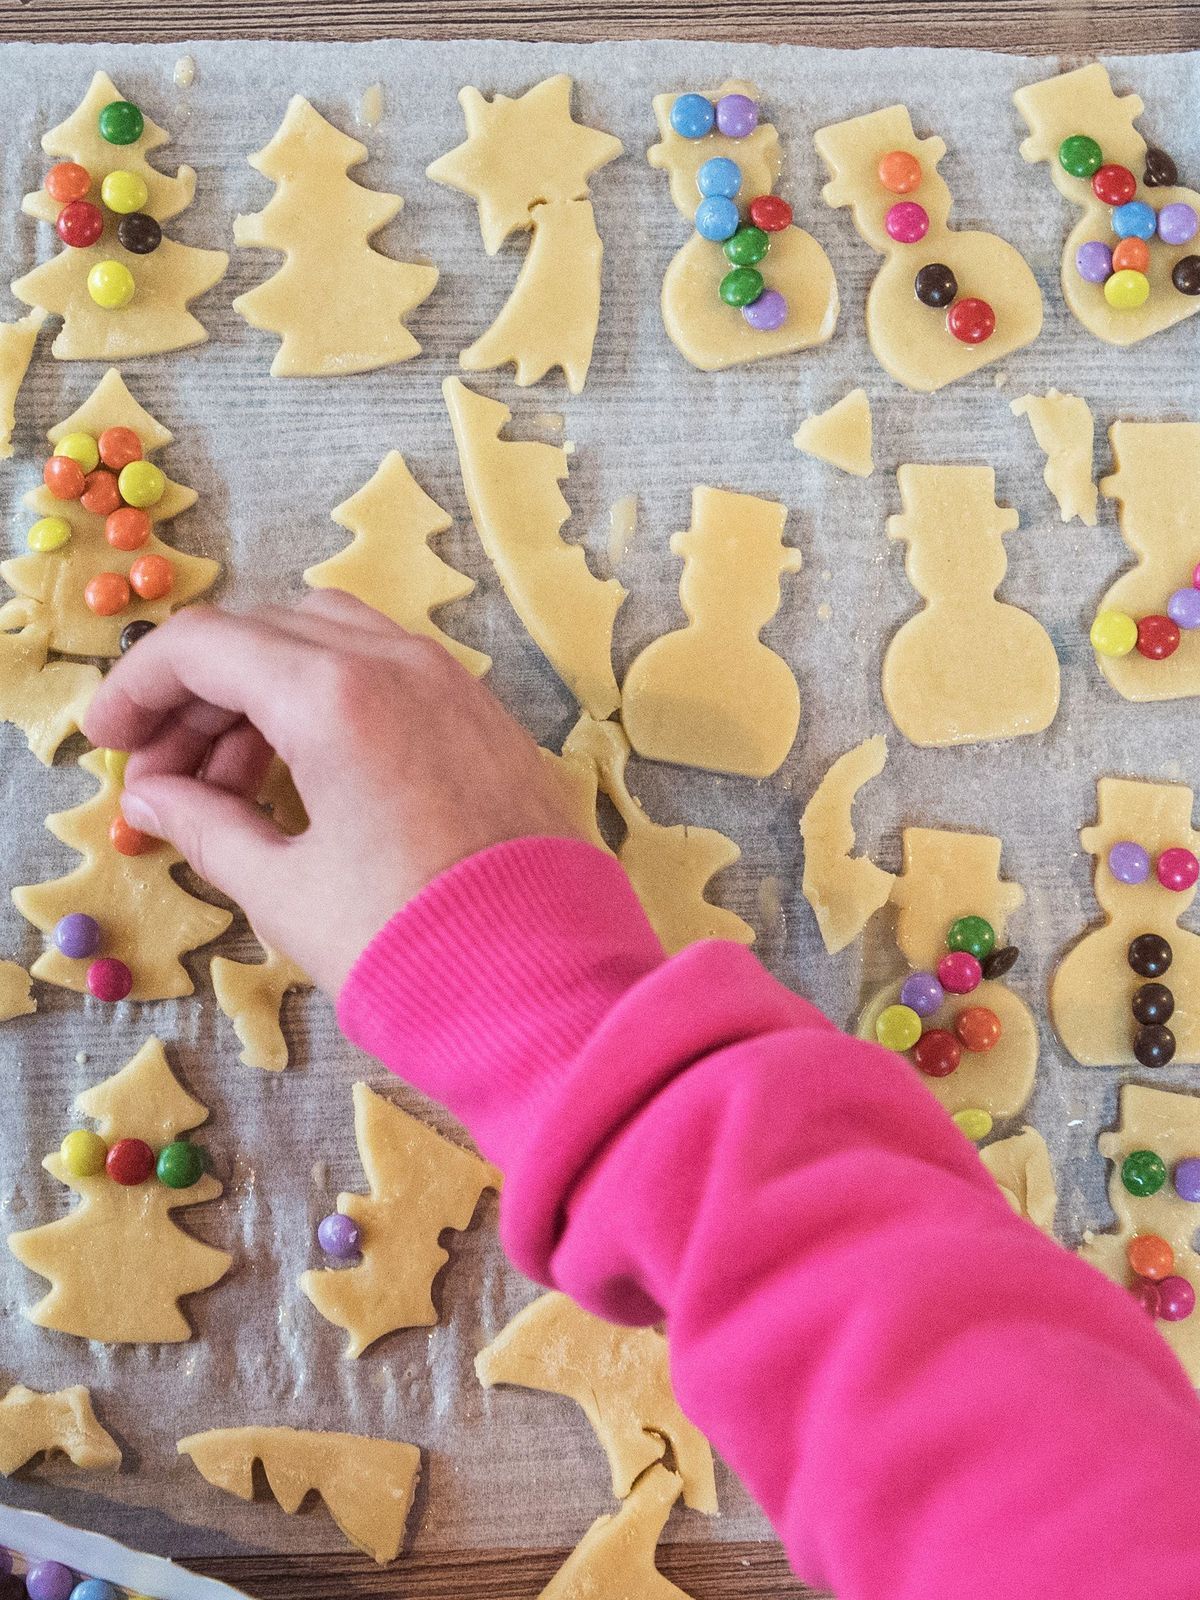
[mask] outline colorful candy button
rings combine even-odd
[[[995,332],[996,320],[994,310],[988,302],[974,297],[962,297],[952,305],[947,314],[947,330],[959,341],[969,345],[977,345],[986,341]]]
[[[1164,151],[1155,147],[1149,147],[1146,152],[1144,163],[1143,182],[1147,187],[1174,187],[1178,181],[1178,171],[1175,161]]]
[[[943,1003],[945,996],[941,985],[933,972],[913,972],[903,983],[899,998],[901,1004],[910,1008],[920,1017],[927,1017],[937,1011]]]
[[[971,992],[979,985],[982,977],[980,962],[975,956],[965,951],[948,952],[940,960],[937,967],[937,978],[946,991],[953,994],[963,994]]]
[[[1158,1315],[1162,1320],[1172,1322],[1185,1320],[1191,1316],[1195,1308],[1196,1300],[1195,1290],[1188,1280],[1180,1276],[1173,1275],[1164,1279],[1158,1284],[1159,1302]]]
[[[100,1136],[90,1130],[76,1129],[66,1135],[61,1143],[59,1153],[61,1161],[67,1172],[76,1177],[95,1177],[104,1171],[109,1147]]]
[[[1163,660],[1169,658],[1178,649],[1181,637],[1179,627],[1167,616],[1160,614],[1151,614],[1138,619],[1136,648],[1141,655],[1151,660]]]
[[[720,298],[728,305],[739,308],[753,304],[763,294],[765,286],[762,274],[755,267],[737,267],[724,275],[719,286]]]
[[[141,138],[144,131],[144,118],[139,108],[131,102],[119,100],[104,105],[98,116],[98,130],[102,139],[111,144],[126,145],[135,143]]]
[[[1200,1157],[1189,1157],[1180,1161],[1174,1168],[1173,1182],[1176,1193],[1182,1199],[1190,1203],[1200,1203]]]
[[[163,238],[161,226],[155,219],[143,212],[138,211],[120,217],[117,226],[117,239],[124,249],[135,255],[149,255],[159,248]]]
[[[1112,251],[1109,245],[1099,240],[1089,240],[1080,245],[1076,251],[1075,264],[1078,275],[1086,281],[1098,284],[1104,283],[1112,274],[1114,269]]]
[[[1200,296],[1200,255],[1191,254],[1179,259],[1172,268],[1172,283],[1179,292],[1189,296]]]
[[[721,197],[733,199],[739,191],[742,183],[742,170],[736,162],[726,157],[713,157],[703,163],[697,172],[697,186],[701,195],[705,197]]]
[[[1131,1287],[1130,1291],[1137,1304],[1153,1319],[1157,1319],[1159,1312],[1159,1298],[1158,1285],[1151,1281],[1142,1279],[1135,1282]]]
[[[36,1562],[25,1573],[25,1587],[29,1600],[70,1600],[71,1592],[75,1585],[74,1573],[60,1562],[48,1560]]]
[[[912,1048],[922,1036],[921,1020],[917,1013],[907,1006],[894,1003],[883,1010],[876,1021],[875,1030],[877,1041],[885,1048],[902,1053]]]
[[[97,441],[101,461],[107,467],[117,473],[130,463],[141,459],[143,453],[140,438],[133,429],[122,426],[112,426],[102,431]]]
[[[1092,188],[1096,198],[1106,205],[1118,208],[1134,199],[1137,188],[1137,180],[1130,170],[1118,164],[1109,163],[1099,166],[1092,175]]]
[[[918,301],[932,308],[942,309],[950,306],[956,297],[958,290],[957,280],[952,270],[944,263],[929,263],[918,271],[914,280],[914,292]]]
[[[152,836],[133,827],[119,810],[109,825],[108,835],[113,848],[120,854],[127,857],[136,857],[147,853],[156,848],[159,841]]]
[[[1159,978],[1168,971],[1172,963],[1173,953],[1169,942],[1159,934],[1146,933],[1136,937],[1130,944],[1127,951],[1127,962],[1131,969],[1140,976],[1148,978]]]
[[[712,131],[716,118],[715,108],[710,100],[696,93],[688,93],[676,97],[671,108],[669,120],[673,131],[681,137],[690,140],[701,139]]]
[[[918,188],[922,179],[922,169],[919,160],[908,151],[894,150],[885,154],[880,158],[877,169],[877,176],[882,186],[890,192],[898,194],[909,194]]]
[[[1134,841],[1120,841],[1113,844],[1108,855],[1108,866],[1112,876],[1122,883],[1129,885],[1136,885],[1147,881],[1150,873],[1150,858],[1148,852]]]
[[[173,586],[174,577],[172,565],[167,557],[156,554],[149,554],[136,559],[129,568],[128,580],[131,588],[142,600],[159,600],[169,594]]]
[[[1156,1281],[1170,1276],[1174,1266],[1174,1252],[1170,1244],[1157,1234],[1136,1235],[1127,1245],[1127,1257],[1131,1270],[1141,1277]]]
[[[335,1212],[322,1219],[317,1228],[317,1238],[320,1248],[328,1255],[336,1259],[346,1260],[359,1257],[361,1250],[361,1230],[351,1217],[341,1212]]]
[[[1002,1036],[1002,1026],[997,1014],[988,1007],[974,1006],[959,1012],[954,1021],[954,1034],[967,1051],[977,1054],[986,1053],[995,1047]]]
[[[44,181],[44,187],[51,198],[62,205],[85,198],[91,187],[91,175],[84,166],[73,162],[61,162],[50,168]]]
[[[1163,207],[1157,214],[1157,232],[1160,240],[1169,245],[1176,246],[1190,242],[1196,236],[1200,223],[1195,208],[1186,202],[1173,202]]]
[[[160,1151],[155,1165],[155,1169],[158,1180],[168,1187],[177,1190],[187,1189],[195,1185],[204,1174],[206,1165],[203,1149],[185,1140],[175,1140]]]
[[[924,238],[929,228],[929,217],[924,207],[914,201],[901,201],[888,208],[884,221],[885,230],[894,241],[901,244],[913,244]]]
[[[152,506],[162,499],[165,488],[166,480],[162,470],[153,463],[145,460],[135,460],[122,467],[118,477],[118,483],[122,497],[128,505],[140,508]]]
[[[63,500],[77,500],[84,490],[86,475],[78,463],[69,457],[56,454],[47,460],[43,469],[43,481],[46,487],[55,498]]]
[[[753,198],[748,208],[748,214],[752,224],[768,233],[785,231],[791,224],[793,217],[792,209],[789,203],[780,197],[772,194],[766,194]]]
[[[722,196],[710,196],[702,200],[695,213],[694,219],[696,230],[703,238],[716,242],[722,242],[732,236],[740,225],[740,215],[734,201]]]
[[[742,317],[755,332],[772,332],[783,326],[787,319],[789,312],[787,300],[777,289],[766,289],[755,301],[742,307]]]
[[[967,951],[982,962],[995,946],[995,933],[990,923],[980,916],[971,915],[957,918],[948,929],[946,944],[949,951]]]
[[[993,1119],[987,1111],[981,1108],[965,1108],[953,1114],[952,1119],[966,1137],[976,1143],[987,1137],[993,1129]]]
[[[1167,615],[1181,630],[1190,631],[1200,628],[1200,592],[1194,586],[1177,590],[1171,595],[1167,605]]]
[[[103,214],[98,207],[86,200],[76,200],[63,207],[55,222],[55,229],[63,243],[73,249],[83,249],[94,245],[102,236],[104,225]]]
[[[99,949],[101,936],[98,922],[88,914],[76,912],[67,914],[56,923],[53,934],[54,943],[62,955],[73,960],[84,959],[95,955]]]
[[[1172,847],[1160,852],[1156,864],[1156,876],[1163,887],[1176,892],[1183,892],[1192,888],[1200,877],[1200,862],[1191,851],[1183,847]]]
[[[984,980],[993,981],[1001,979],[1015,966],[1020,954],[1019,948],[1012,944],[992,951],[981,963],[981,972]]]
[[[85,476],[93,471],[99,464],[99,452],[96,439],[86,432],[78,431],[66,435],[56,444],[54,454],[58,457],[67,457],[79,465]]]
[[[1133,1055],[1141,1065],[1149,1069],[1158,1069],[1169,1064],[1176,1054],[1176,1040],[1172,1030],[1163,1025],[1152,1025],[1139,1028],[1133,1040]]]
[[[1148,240],[1154,237],[1157,224],[1157,215],[1153,208],[1143,201],[1131,200],[1126,204],[1118,206],[1112,213],[1112,228],[1120,239],[1134,238],[1142,240]]]
[[[29,529],[26,538],[27,545],[30,550],[40,553],[50,553],[63,547],[72,537],[72,526],[65,518],[54,516],[39,518]]]
[[[1126,657],[1135,647],[1138,640],[1138,627],[1136,621],[1126,613],[1106,609],[1097,614],[1090,631],[1090,642],[1098,654],[1113,658]]]
[[[721,96],[716,103],[715,118],[717,129],[721,134],[734,139],[746,138],[758,126],[759,110],[757,102],[744,94],[732,93]]]
[[[122,629],[119,639],[119,648],[122,655],[126,653],[136,643],[147,635],[155,630],[155,624],[145,619],[139,619],[129,623]]]
[[[141,548],[149,539],[152,529],[151,519],[144,509],[131,506],[123,506],[109,514],[105,522],[105,538],[111,547],[127,552]]]
[[[109,210],[122,215],[142,211],[148,201],[149,193],[146,182],[138,173],[122,170],[111,171],[103,180],[101,187],[101,198]]]
[[[743,226],[739,227],[736,233],[723,243],[723,251],[730,263],[736,266],[755,266],[767,255],[770,244],[769,234],[756,226]]]
[[[1135,1150],[1127,1156],[1121,1165],[1121,1182],[1128,1192],[1139,1198],[1149,1197],[1158,1192],[1166,1181],[1166,1168],[1161,1158],[1154,1152],[1147,1150]]]
[[[125,963],[115,958],[102,958],[93,962],[88,968],[85,981],[89,992],[96,998],[105,1002],[116,1002],[128,997],[133,986],[132,972]]]
[[[940,1078],[950,1076],[961,1064],[962,1047],[953,1034],[943,1029],[930,1029],[922,1034],[913,1049],[913,1060],[920,1071],[927,1076]]]
[[[1136,1022],[1144,1026],[1158,1026],[1169,1022],[1175,1010],[1175,1003],[1172,991],[1165,984],[1152,980],[1139,986],[1131,999],[1131,1010]]]
[[[125,306],[133,299],[136,287],[134,279],[128,268],[118,261],[106,260],[95,265],[88,274],[87,281],[88,292],[93,301],[104,309],[116,310]]]
[[[1142,237],[1127,237],[1120,240],[1112,253],[1112,266],[1115,271],[1131,270],[1146,274],[1149,268],[1150,258],[1149,245]]]
[[[99,468],[86,474],[84,489],[80,497],[80,504],[93,515],[108,516],[120,506],[121,498],[115,473],[103,468]]]
[[[1079,178],[1091,178],[1101,166],[1103,159],[1101,147],[1096,140],[1087,135],[1075,134],[1064,139],[1060,145],[1058,154],[1061,167],[1071,176]]]
[[[84,590],[84,602],[96,616],[113,616],[126,608],[130,601],[130,590],[128,580],[118,572],[100,572],[88,581]]]
[[[109,748],[104,750],[104,764],[107,775],[120,787],[124,784],[125,775],[129,759],[129,752],[122,750]]]
[[[1149,296],[1150,288],[1149,281],[1145,274],[1130,269],[1115,272],[1105,283],[1103,291],[1107,302],[1113,309],[1120,310],[1137,309],[1145,303]]]
[[[70,1600],[122,1600],[121,1592],[112,1584],[103,1579],[88,1578],[77,1584],[71,1592]]]
[[[146,1181],[155,1170],[155,1158],[153,1150],[145,1141],[135,1138],[119,1139],[109,1150],[104,1167],[109,1177],[122,1186],[133,1187]]]

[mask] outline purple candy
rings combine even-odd
[[[1170,597],[1167,607],[1167,614],[1178,627],[1185,630],[1200,628],[1200,591],[1192,587],[1178,589]]]
[[[756,331],[767,332],[774,331],[783,325],[788,315],[788,306],[785,298],[778,290],[768,289],[754,302],[741,308],[743,316],[750,327]]]
[[[60,919],[54,930],[54,941],[61,953],[71,959],[83,959],[94,955],[98,952],[100,943],[100,929],[95,919],[84,913],[71,913]],[[1200,591],[1196,592],[1200,599]]]
[[[325,1253],[339,1259],[352,1259],[360,1254],[361,1232],[356,1223],[346,1214],[335,1212],[325,1217],[318,1226],[317,1235],[319,1245]]]
[[[899,1002],[915,1011],[919,1017],[926,1017],[938,1010],[945,998],[943,987],[932,972],[917,972],[910,975],[905,981],[900,992]]]
[[[1121,841],[1114,844],[1109,851],[1108,864],[1112,876],[1122,883],[1136,885],[1147,881],[1150,871],[1150,857],[1143,847],[1132,841]]]
[[[1174,1169],[1173,1180],[1175,1189],[1180,1198],[1191,1203],[1200,1203],[1200,1157],[1190,1157],[1179,1162]]]
[[[1157,230],[1160,240],[1170,245],[1179,245],[1187,243],[1195,237],[1200,225],[1196,210],[1189,204],[1182,202],[1174,202],[1163,207],[1158,213]]]
[[[720,134],[740,140],[753,132],[758,122],[758,104],[743,94],[727,94],[716,101],[716,123]]]
[[[1076,253],[1076,268],[1078,275],[1086,281],[1094,283],[1104,283],[1113,273],[1111,248],[1101,240],[1090,240],[1079,246]]]
[[[30,1600],[68,1600],[75,1585],[75,1578],[70,1569],[55,1561],[42,1561],[30,1567],[25,1577],[26,1590]]]

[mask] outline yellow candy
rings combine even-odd
[[[1130,653],[1136,644],[1138,636],[1137,624],[1131,616],[1123,612],[1108,610],[1097,614],[1090,631],[1091,644],[1098,654],[1110,657],[1121,657]]]
[[[65,456],[77,462],[85,474],[94,471],[100,463],[99,451],[96,439],[90,434],[83,432],[76,432],[66,436],[56,445],[54,453],[59,456]]]
[[[1113,273],[1104,283],[1104,295],[1109,305],[1119,310],[1140,308],[1150,295],[1150,282],[1144,273],[1126,268]]]
[[[48,516],[40,519],[31,526],[27,534],[27,545],[30,550],[42,553],[48,553],[59,549],[67,543],[72,536],[72,526],[64,517]]]
[[[118,261],[108,260],[96,264],[89,273],[87,279],[88,292],[95,303],[105,309],[120,309],[129,303],[135,293],[135,281],[128,268]]]
[[[162,498],[166,481],[163,472],[154,463],[144,460],[129,462],[119,473],[118,486],[122,497],[128,505],[140,508],[152,506]]]
[[[118,170],[108,174],[102,182],[101,195],[103,202],[111,211],[121,214],[127,214],[143,211],[148,199],[148,188],[143,178],[134,172]]]
[[[60,1156],[64,1166],[71,1175],[77,1177],[94,1177],[104,1171],[108,1150],[105,1141],[95,1133],[87,1130],[75,1130],[65,1136],[60,1147]]]
[[[920,1015],[912,1007],[894,1003],[883,1010],[876,1022],[876,1037],[879,1043],[887,1049],[902,1052],[912,1048],[921,1037],[922,1025]]]
[[[117,784],[123,785],[125,772],[129,757],[128,752],[114,749],[106,749],[104,758],[107,773]]]
[[[990,1114],[980,1108],[965,1108],[953,1114],[952,1119],[967,1138],[977,1143],[988,1136],[993,1126],[993,1120]]]

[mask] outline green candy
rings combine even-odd
[[[766,256],[770,243],[768,234],[757,226],[745,225],[740,227],[731,237],[724,242],[723,249],[727,258],[732,265],[742,267],[753,267]]]
[[[995,932],[991,925],[982,917],[971,915],[958,918],[949,929],[946,942],[948,951],[969,953],[982,962],[991,952],[995,945]]]
[[[1101,146],[1088,135],[1076,134],[1064,139],[1059,148],[1059,163],[1070,176],[1084,179],[1089,178],[1098,170],[1103,161]]]
[[[740,266],[729,272],[722,278],[719,289],[721,299],[727,304],[734,307],[742,307],[752,304],[760,298],[764,291],[764,281],[761,273],[751,266]]]
[[[204,1174],[206,1162],[203,1149],[187,1141],[179,1140],[164,1147],[157,1158],[156,1173],[160,1182],[173,1189],[179,1190],[193,1187]]]
[[[98,121],[98,132],[106,142],[116,145],[130,145],[137,142],[142,136],[144,129],[144,117],[137,106],[128,101],[118,100],[109,103],[100,110]]]
[[[1121,1181],[1130,1194],[1142,1198],[1152,1196],[1162,1188],[1166,1180],[1167,1174],[1164,1162],[1156,1153],[1148,1150],[1136,1150],[1126,1157],[1121,1168]]]

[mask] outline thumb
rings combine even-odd
[[[131,826],[173,845],[198,875],[235,900],[255,924],[259,907],[270,906],[277,885],[282,856],[289,842],[279,829],[249,801],[196,779],[182,776],[156,775],[129,781],[121,796],[121,810]]]

